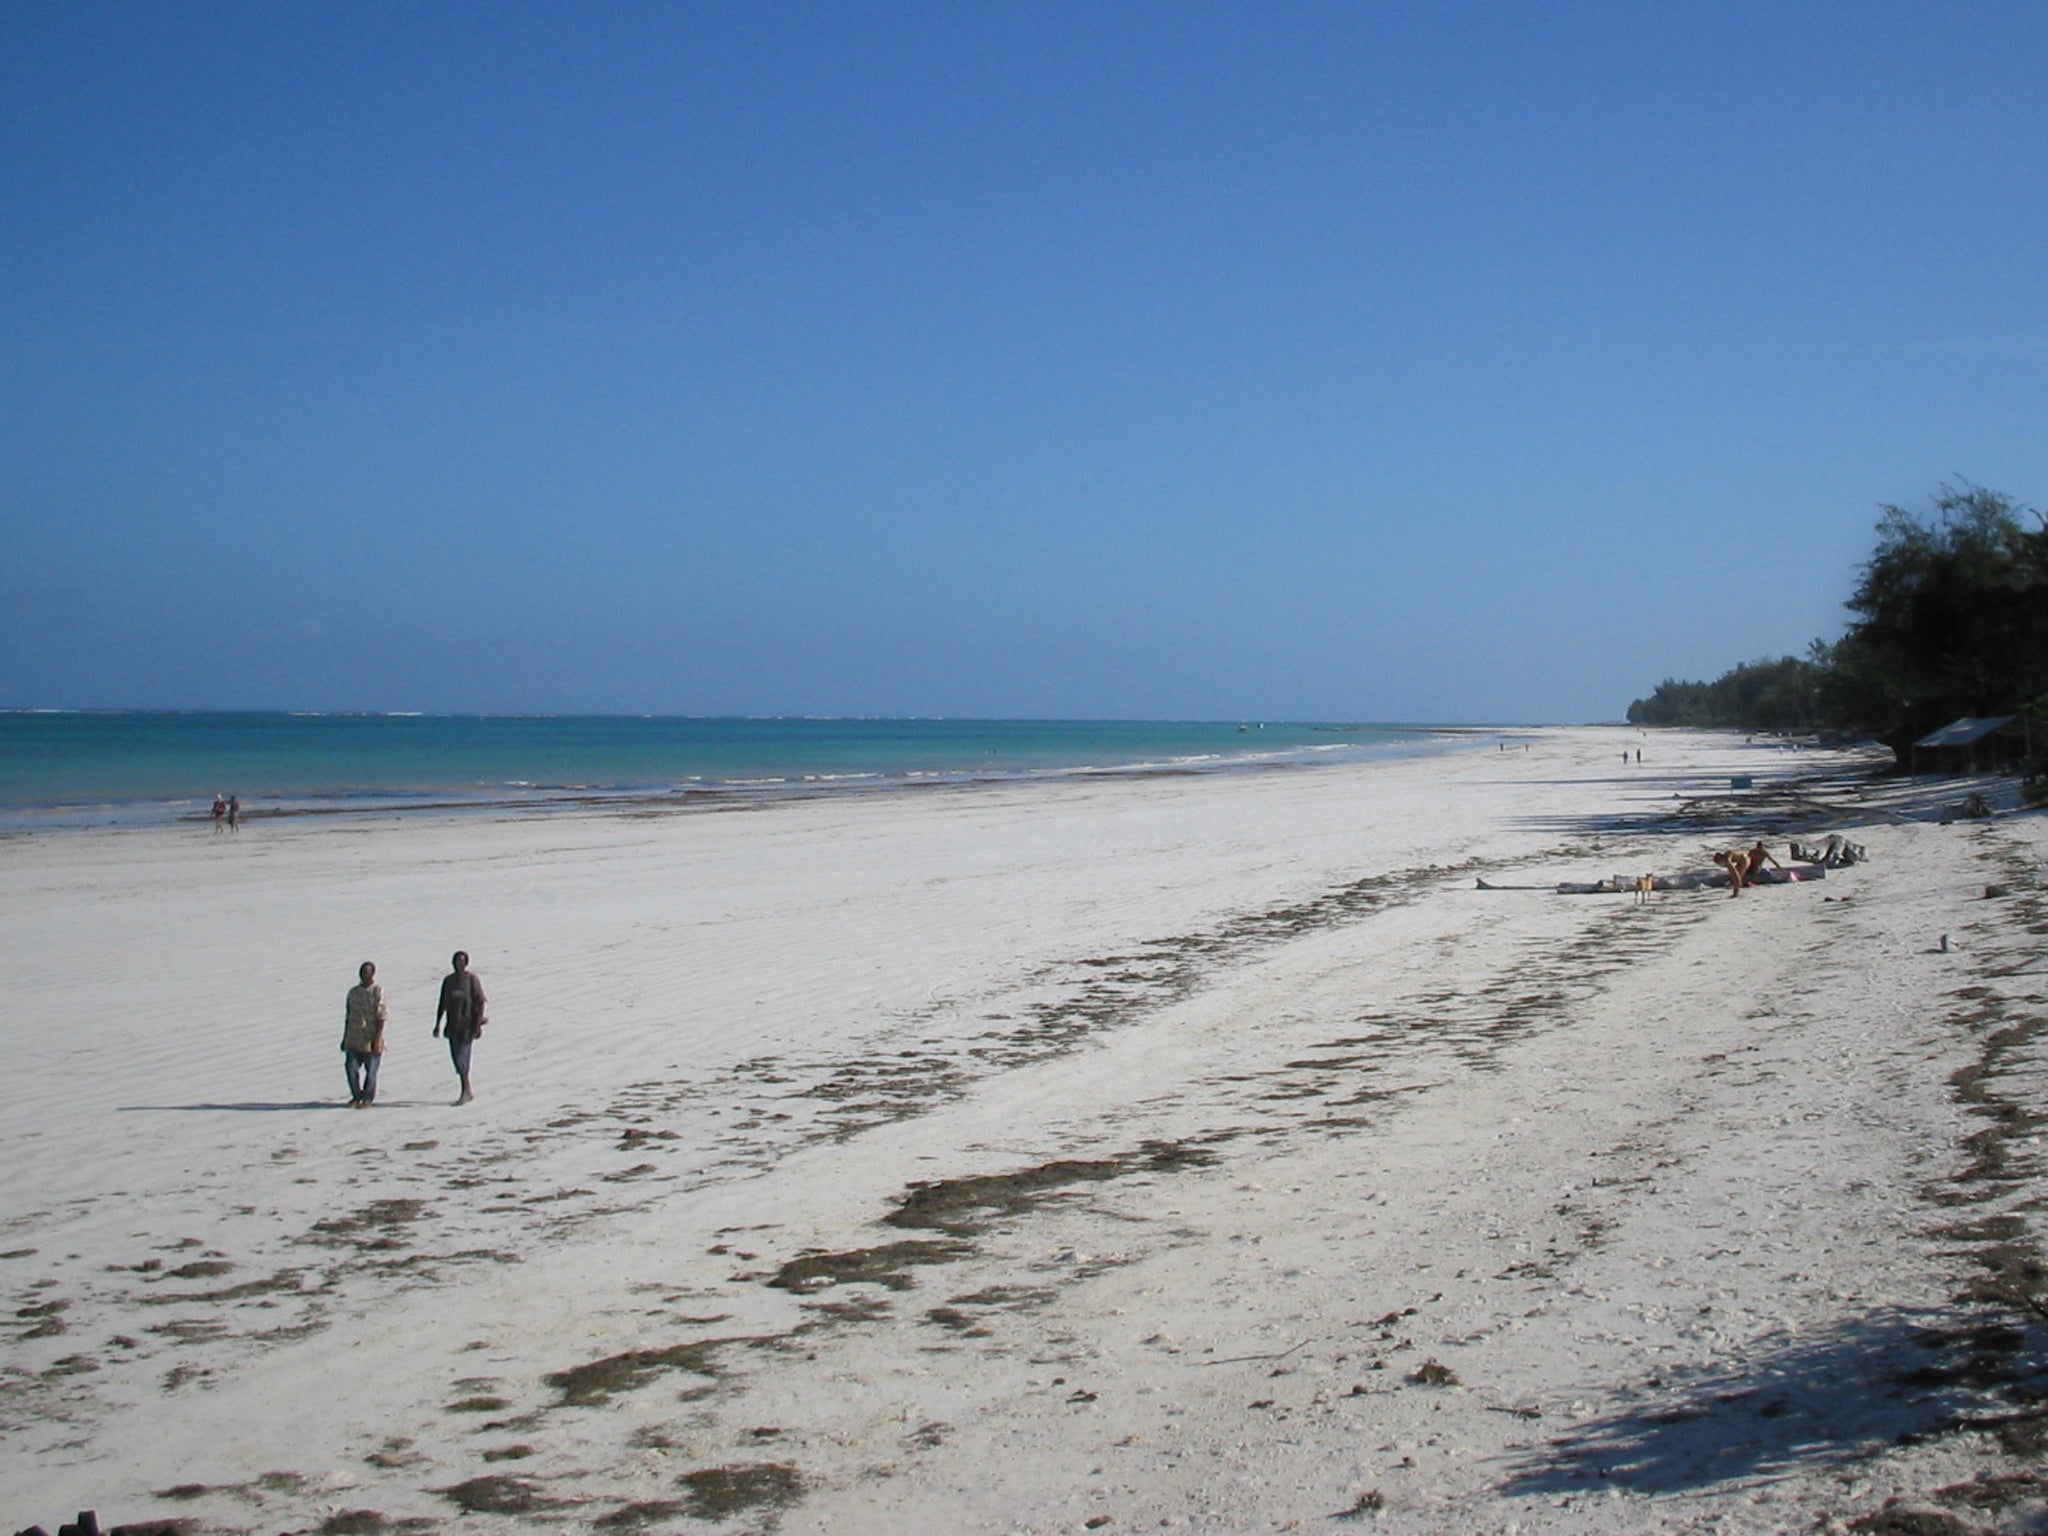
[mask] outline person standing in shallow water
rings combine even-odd
[[[381,986],[375,982],[376,966],[367,960],[359,968],[359,983],[347,994],[342,1044],[352,1108],[369,1108],[375,1101],[380,1061],[385,1048],[386,1006]]]
[[[452,1061],[460,1083],[457,1105],[469,1104],[473,1099],[470,1076],[472,1045],[485,1026],[485,995],[477,976],[468,969],[469,955],[457,950],[451,960],[452,970],[442,984],[433,1033],[435,1037],[446,1036]]]

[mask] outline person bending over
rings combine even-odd
[[[1739,897],[1745,884],[1748,867],[1748,856],[1740,851],[1717,852],[1712,855],[1713,862],[1723,867],[1729,874],[1731,886],[1731,897]]]
[[[1766,862],[1782,871],[1783,866],[1768,850],[1760,839],[1746,856],[1746,884],[1753,886],[1761,883],[1764,866]]]

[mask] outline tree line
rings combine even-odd
[[[1856,616],[1835,643],[1814,642],[1805,656],[1745,662],[1712,682],[1663,681],[1649,697],[1632,702],[1627,719],[1635,724],[1717,726],[1776,732],[1844,731],[1874,736],[1903,760],[1911,743],[1957,718],[2027,714],[2048,722],[2048,519],[2000,493],[1967,485],[1943,488],[1924,518],[1889,504],[1881,509],[1877,546],[1845,606]]]

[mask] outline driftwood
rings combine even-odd
[[[1788,884],[1823,879],[1829,869],[1850,866],[1867,860],[1865,848],[1832,834],[1821,847],[1807,848],[1795,842],[1788,846],[1794,863],[1764,870],[1750,882],[1751,886]],[[1560,894],[1630,894],[1638,891],[1642,876],[1612,875],[1602,880],[1583,882],[1559,882],[1554,885],[1522,885],[1496,884],[1479,877],[1476,888],[1491,891],[1518,890],[1552,890]],[[1731,878],[1725,869],[1717,869],[1651,876],[1652,891],[1680,891],[1728,887]]]
[[[1476,888],[1491,891],[1514,890],[1549,890],[1561,894],[1581,895],[1600,894],[1631,894],[1637,891],[1640,877],[1616,874],[1601,880],[1580,882],[1569,881],[1548,885],[1501,885],[1478,879]],[[1717,870],[1653,876],[1651,888],[1656,891],[1681,891],[1729,887],[1729,877],[1725,870]],[[1765,870],[1754,885],[1781,885],[1825,879],[1827,866],[1815,862]]]
[[[1657,891],[1679,891],[1729,887],[1730,878],[1725,870],[1692,871],[1670,876],[1653,876],[1651,889]],[[1750,887],[1799,883],[1826,878],[1826,867],[1818,864],[1796,864],[1780,868],[1768,868],[1750,883]],[[1561,894],[1592,894],[1635,893],[1639,877],[1613,875],[1604,880],[1592,882],[1560,882],[1555,889]]]
[[[1862,845],[1851,843],[1836,834],[1829,836],[1825,844],[1819,848],[1807,849],[1796,842],[1790,843],[1790,852],[1795,863],[1812,862],[1827,868],[1846,867],[1865,861],[1869,855]]]

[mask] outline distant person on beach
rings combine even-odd
[[[452,1062],[460,1083],[460,1092],[455,1105],[469,1104],[473,1099],[470,1077],[472,1045],[486,1024],[484,992],[477,976],[468,970],[469,956],[465,951],[456,951],[452,957],[452,971],[442,982],[433,1035],[440,1038],[445,1032]]]
[[[238,796],[230,796],[227,803],[226,819],[228,828],[232,832],[238,831],[240,815],[239,800]]]
[[[225,800],[218,792],[214,798],[211,811],[213,830],[216,834],[221,833],[227,808]]]
[[[385,1048],[386,1006],[381,986],[375,982],[376,966],[367,960],[359,968],[359,983],[350,989],[346,999],[344,1033],[341,1046],[343,1052],[352,1108],[369,1108],[375,1101],[380,1061]]]
[[[1754,886],[1760,883],[1764,866],[1766,862],[1782,870],[1783,866],[1768,850],[1760,839],[1746,856],[1746,884]]]
[[[1645,873],[1638,878],[1635,889],[1635,904],[1640,905],[1647,904],[1655,887],[1655,877],[1653,873]]]

